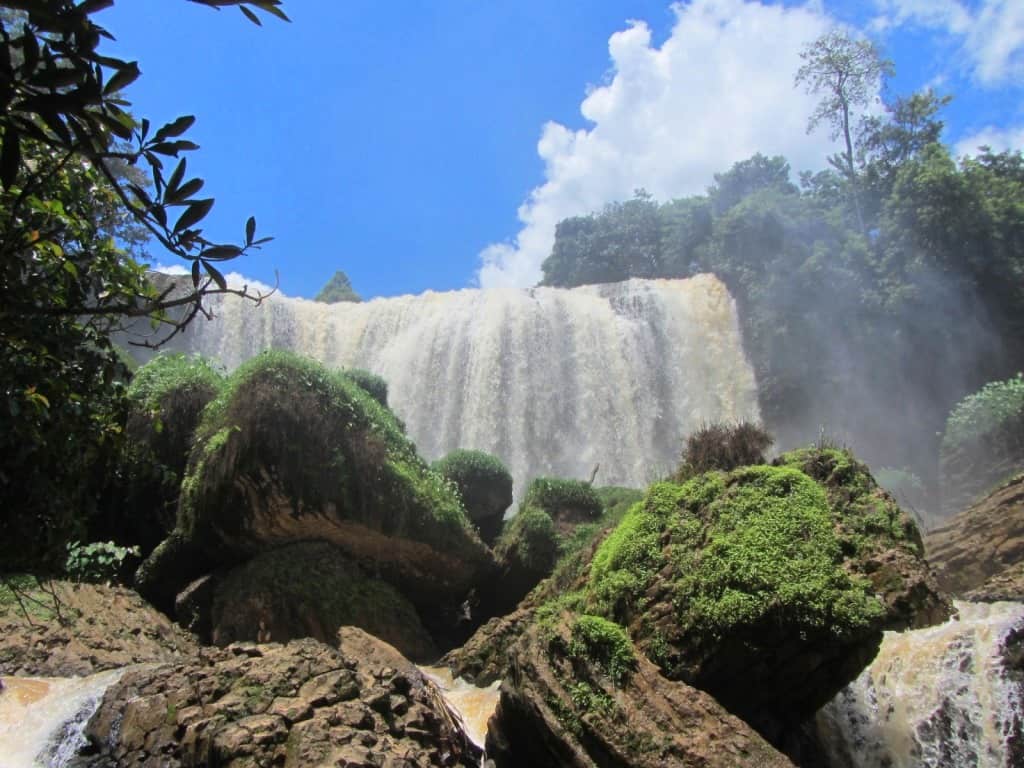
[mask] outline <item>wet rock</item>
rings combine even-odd
[[[925,540],[927,555],[941,586],[954,595],[964,596],[973,590],[979,590],[990,579],[998,579],[993,584],[993,594],[1021,595],[1014,584],[1019,582],[1012,572],[1001,575],[1024,561],[1024,475],[1019,475],[953,517],[942,526],[928,533]]]
[[[188,662],[131,668],[108,692],[85,732],[91,746],[72,763],[77,768],[105,766],[259,766],[362,765],[378,767],[389,765],[455,766],[475,764],[476,753],[445,707],[436,688],[392,647],[357,629],[344,628],[337,649],[307,638],[286,644],[244,645],[204,649]]]

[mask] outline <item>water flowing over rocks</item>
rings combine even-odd
[[[1017,603],[976,604],[957,602],[958,617],[938,626],[902,633],[888,633],[874,662],[817,715],[817,726],[829,768],[943,768],[947,766],[974,766],[978,768],[1013,768],[1024,764],[1024,605]]]
[[[531,478],[542,476],[586,478],[599,463],[601,484],[640,487],[648,482],[653,471],[666,471],[676,463],[680,437],[705,422],[758,419],[757,390],[752,369],[745,359],[734,301],[722,283],[710,274],[684,280],[638,280],[566,290],[555,288],[467,290],[330,305],[276,295],[259,305],[211,296],[210,307],[217,318],[192,323],[178,346],[218,360],[231,369],[265,349],[288,349],[316,358],[330,366],[365,368],[383,377],[389,385],[389,401],[424,456],[432,461],[458,448],[477,448],[499,457],[513,474],[518,499]]]

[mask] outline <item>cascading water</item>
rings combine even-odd
[[[826,751],[830,768],[945,768],[955,766],[978,768],[1013,768],[1024,764],[1024,603],[980,604],[957,602],[959,617],[939,626],[903,633],[887,633],[876,660],[817,715],[818,736]]]
[[[388,380],[389,401],[424,456],[433,460],[456,448],[475,448],[498,455],[513,473],[518,498],[528,480],[541,475],[587,478],[599,463],[598,484],[643,485],[676,465],[682,437],[703,422],[759,418],[754,375],[744,356],[734,301],[715,276],[702,275],[686,280],[638,280],[566,290],[553,288],[469,290],[329,305],[275,295],[259,306],[230,297],[212,300],[213,321],[196,320],[176,347],[217,359],[230,369],[266,348],[285,348],[314,357],[331,366],[367,368]]]
[[[99,705],[106,690],[120,678],[124,669],[103,672],[79,678],[4,678],[4,688],[0,694],[0,768],[64,768],[85,744],[84,728]]]

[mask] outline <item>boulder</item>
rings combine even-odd
[[[488,728],[487,753],[499,768],[528,765],[537,768],[572,766],[609,768],[687,766],[780,768],[793,765],[750,727],[721,707],[712,697],[681,682],[667,680],[652,663],[635,653],[623,629],[598,617],[556,613],[529,627],[509,651],[512,675],[502,683],[499,704]]]
[[[140,568],[135,581],[141,593],[169,611],[178,592],[199,576],[246,561],[261,552],[297,541],[318,540],[333,543],[366,573],[389,582],[419,608],[437,613],[448,609],[453,623],[456,609],[479,574],[492,564],[490,553],[474,533],[455,493],[439,475],[430,471],[396,421],[394,415],[343,374],[296,355],[277,351],[255,357],[236,370],[219,396],[207,407],[196,435],[182,489],[175,530]]]
[[[25,585],[29,593],[24,601],[29,616],[25,616],[14,600],[3,599],[0,611],[0,674],[9,675],[55,677],[83,676],[132,664],[176,661],[190,656],[197,651],[196,641],[130,590],[120,587],[64,582],[48,582],[45,590]]]
[[[805,450],[782,455],[775,464],[702,474],[682,484],[662,483],[651,486],[643,503],[633,508],[596,551],[578,599],[586,609],[626,625],[641,652],[660,666],[667,676],[704,690],[778,744],[786,732],[825,703],[860,672],[876,653],[884,630],[923,626],[946,620],[952,607],[936,586],[921,555],[920,538],[913,523],[874,482],[866,468],[843,450]]]
[[[355,626],[392,645],[408,658],[421,662],[433,662],[440,654],[412,605],[386,582],[370,579],[336,547],[325,542],[301,542],[262,553],[216,580],[210,606],[210,638],[215,645],[225,646],[238,641],[270,641],[283,642],[308,636],[326,643],[333,642],[341,626]]]
[[[235,644],[223,649],[205,648],[189,663],[131,668],[107,692],[84,732],[90,745],[69,764],[75,768],[124,767],[157,765],[172,768],[191,766],[230,765],[239,768],[274,765],[290,768],[317,765],[377,766],[440,766],[475,765],[479,756],[446,707],[437,689],[393,648],[359,630],[348,627],[340,633],[337,650],[309,638],[284,644]]]
[[[481,451],[459,449],[448,454],[433,464],[433,469],[455,484],[468,514],[483,541],[491,547],[502,530],[504,513],[511,506],[513,499],[513,480],[511,474],[498,458]]]
[[[983,585],[992,580],[992,587],[998,594],[1020,594],[1014,590],[1015,578],[1012,569],[1019,574],[1019,565],[1024,562],[1024,474],[1019,474],[927,534],[925,541],[927,556],[942,587],[956,596],[974,595],[969,599],[979,599],[974,590],[983,590]]]

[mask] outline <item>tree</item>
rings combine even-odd
[[[351,302],[362,302],[361,298],[354,290],[349,279],[344,271],[338,270],[319,292],[314,300],[320,302],[328,303]]]
[[[824,121],[831,127],[831,139],[843,136],[844,150],[840,157],[831,159],[832,163],[845,174],[851,186],[851,195],[862,232],[866,233],[863,217],[855,189],[856,177],[854,162],[853,113],[856,108],[867,105],[875,94],[881,78],[893,75],[892,62],[883,58],[874,44],[866,40],[853,40],[843,32],[831,31],[805,47],[800,56],[804,63],[796,72],[795,83],[804,86],[807,93],[822,95],[822,99],[808,120],[808,134]]]
[[[3,0],[0,4],[0,258],[0,456],[0,496],[5,502],[0,524],[0,558],[5,568],[53,568],[62,562],[64,542],[81,534],[91,514],[96,513],[119,448],[125,418],[124,387],[128,375],[109,337],[124,317],[147,317],[162,328],[164,340],[204,310],[203,299],[212,293],[232,293],[256,300],[263,297],[228,287],[217,266],[267,242],[255,237],[255,219],[249,218],[241,246],[210,241],[200,227],[214,200],[197,196],[204,181],[187,177],[184,157],[166,169],[164,163],[198,147],[183,137],[195,118],[186,115],[153,131],[148,119],[134,120],[122,92],[139,74],[138,64],[105,56],[97,47],[110,34],[90,19],[114,0]],[[145,269],[121,245],[140,242],[140,227],[155,243],[192,264],[192,286],[180,293],[158,292],[146,278]],[[247,17],[259,23],[250,6],[286,19],[277,0],[190,0],[210,7],[238,6]],[[141,168],[148,169],[153,185],[147,189]]]
[[[853,110],[870,102],[882,77],[892,75],[894,70],[891,61],[882,58],[874,44],[866,40],[853,40],[843,32],[831,31],[805,47],[800,56],[804,63],[797,71],[796,84],[803,84],[808,93],[824,95],[808,121],[808,133],[825,121],[832,129],[831,137],[835,139],[842,135],[845,148],[842,157],[844,169],[852,177],[854,173],[854,157],[852,117]]]

